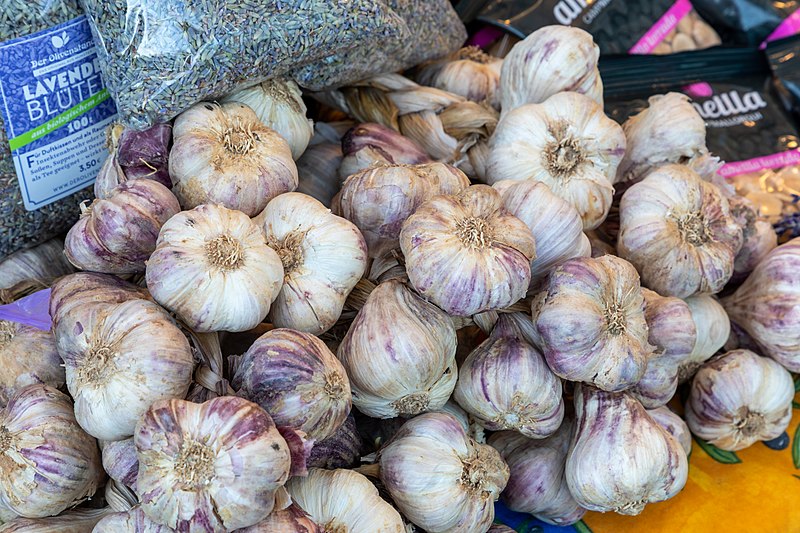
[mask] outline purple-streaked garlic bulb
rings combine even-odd
[[[279,510],[274,510],[267,518],[255,525],[237,530],[236,533],[324,533],[328,530],[324,530],[312,520],[308,514],[295,503],[285,509]]]
[[[701,367],[693,379],[689,397],[686,404],[686,421],[693,434],[724,450],[734,451],[746,448],[758,441],[767,441],[778,437],[786,430],[792,415],[792,402],[795,392],[791,374],[778,363],[747,350],[734,350],[712,360]]]
[[[688,457],[692,447],[692,437],[688,426],[683,419],[666,406],[662,406],[654,409],[648,409],[647,411],[651,418],[655,421],[674,437],[676,438],[683,448]]]
[[[682,364],[688,362],[697,341],[698,331],[689,305],[681,299],[673,297],[663,297],[648,289],[641,289],[645,302],[645,317],[648,328],[648,342],[656,348],[648,361],[646,370],[640,381],[630,391],[648,410],[667,404],[677,391],[679,369]]]
[[[100,454],[96,440],[83,431],[76,421],[72,402],[68,396],[47,385],[34,384],[17,391],[0,413],[0,454],[4,475],[0,477],[0,520],[8,521],[17,517],[40,518],[56,515],[92,496],[102,481],[104,475],[100,460]]]
[[[102,519],[113,512],[109,507],[97,509],[76,509],[65,512],[57,516],[44,518],[17,518],[3,524],[0,530],[5,533],[93,533],[95,525]]]
[[[356,173],[376,165],[413,165],[429,163],[433,162],[426,152],[413,141],[394,130],[376,123],[364,123],[351,128],[342,138],[341,142],[343,158],[338,171],[339,177],[343,180]]]
[[[644,302],[638,274],[631,264],[615,256],[608,255],[597,258],[582,258],[572,259],[557,267],[551,275],[545,292],[535,299],[532,306],[533,320],[540,336],[544,355],[553,372],[564,379],[592,384],[604,390],[617,391],[628,389],[637,383],[645,373],[648,360],[654,349],[648,342],[648,330],[644,310]]]
[[[102,461],[103,467],[111,479],[135,491],[139,464],[133,437],[127,439],[116,441],[105,442],[102,447]]]
[[[792,372],[800,372],[800,275],[800,236],[778,247],[766,256],[734,294],[722,300],[722,304],[733,322],[746,331],[761,348],[764,355],[771,357]]]
[[[304,432],[308,438],[319,441],[331,436],[343,423],[351,408],[351,392],[345,368],[321,340],[313,335],[289,329],[274,329],[259,337],[246,353],[236,360],[231,384],[241,396],[258,404],[267,411],[278,426],[287,426]]]
[[[275,506],[276,492],[288,479],[292,460],[289,447],[266,412],[257,405],[241,398],[225,396],[197,404],[181,400],[160,401],[153,404],[138,423],[134,439],[139,459],[137,491],[144,513],[153,521],[181,531],[229,531],[254,525],[267,517]]]
[[[266,316],[282,285],[284,274],[281,260],[277,253],[268,246],[260,229],[244,213],[216,205],[202,205],[192,210],[182,212],[171,218],[161,229],[155,251],[147,262],[146,277],[147,285],[154,299],[167,309],[175,313],[191,330],[199,332],[222,331],[245,331],[256,327]]]
[[[544,438],[556,431],[561,424],[564,414],[561,381],[552,373],[540,352],[526,340],[513,319],[506,315],[501,315],[489,337],[471,353],[459,368],[459,375],[453,397],[464,410],[476,417],[484,428],[493,431],[511,429],[531,438]]]
[[[555,433],[544,439],[530,439],[515,432],[505,431],[494,434],[489,440],[489,444],[496,448],[508,465],[510,473],[509,480],[501,496],[502,501],[514,511],[532,514],[541,520],[553,525],[564,526],[574,523],[581,519],[585,512],[575,501],[568,489],[565,474],[565,462],[576,423],[571,417],[567,417]]]
[[[334,212],[353,222],[363,234],[369,250],[370,257],[376,258],[385,255],[398,247],[401,228],[406,219],[425,201],[438,194],[456,194],[469,187],[469,181],[462,171],[440,162],[420,165],[388,165],[365,169],[352,175],[343,183],[341,191],[334,200]]]
[[[149,519],[139,505],[126,511],[113,513],[99,521],[92,531],[92,533],[173,533],[175,530],[167,526],[155,522]]]
[[[107,198],[94,200],[88,208],[83,206],[81,217],[66,235],[64,250],[68,260],[79,269],[113,274],[144,273],[146,261],[154,250],[160,229],[168,219],[181,211],[176,198],[166,187],[152,180],[135,180],[118,185]]]
[[[685,302],[689,307],[697,334],[694,346],[689,356],[679,364],[679,383],[683,383],[689,380],[705,361],[709,360],[713,356],[722,348],[729,338],[731,330],[731,324],[729,318],[720,302],[713,296],[701,294],[686,298]]]
[[[345,419],[344,423],[328,437],[314,444],[307,462],[308,467],[316,467],[329,469],[342,468],[349,468],[357,465],[364,449],[364,444],[357,428],[355,419],[351,412]]]
[[[56,342],[65,366],[67,387],[75,400],[75,415],[84,430],[101,440],[121,440],[133,435],[136,423],[153,402],[163,399],[184,398],[192,381],[194,361],[188,341],[166,312],[154,303],[137,299],[119,304],[91,306],[75,310],[72,317],[79,330],[60,327],[55,330]]]
[[[400,233],[400,245],[405,257],[407,273],[411,283],[418,292],[451,315],[470,316],[480,312],[508,307],[525,296],[531,279],[530,264],[536,256],[534,238],[529,228],[519,219],[506,211],[499,192],[485,185],[474,185],[455,195],[436,196],[423,204],[405,222]]]
[[[416,75],[416,81],[422,85],[438,88],[464,97],[471,101],[488,105],[500,110],[500,77],[503,60],[485,53],[479,48],[475,46],[467,46],[449,55],[424,64],[420,66]]]
[[[191,107],[176,118],[174,126],[174,141],[169,158],[169,171],[173,184],[173,191],[184,209],[191,209],[203,204],[219,204],[242,212],[251,217],[261,212],[270,200],[280,194],[296,190],[298,183],[297,171],[289,144],[275,131],[263,124],[249,106],[234,101],[222,104],[202,102]]]
[[[589,510],[604,512],[612,511],[626,515],[638,515],[648,503],[664,501],[674,496],[683,489],[688,477],[688,459],[679,441],[649,416],[640,402],[627,393],[606,392],[583,384],[577,384],[575,392],[576,429],[566,461],[566,476],[569,489],[578,504]]]
[[[732,214],[742,227],[743,237],[743,244],[736,256],[734,263],[734,272],[730,283],[739,283],[745,280],[748,276],[770,251],[776,248],[778,244],[778,237],[772,226],[767,220],[759,218],[757,207],[747,198],[734,194],[728,197]]]
[[[407,417],[442,407],[452,393],[457,377],[455,358],[456,334],[452,319],[438,307],[426,301],[399,281],[391,280],[380,284],[371,293],[339,346],[337,355],[347,372],[355,406],[366,415],[377,418]]]
[[[410,521],[429,532],[486,531],[494,520],[494,503],[499,497],[509,478],[509,469],[497,451],[490,446],[477,443],[468,437],[461,423],[452,415],[442,412],[422,414],[406,422],[388,444],[379,451],[380,478],[398,508]]]
[[[18,390],[28,385],[42,383],[57,389],[65,384],[65,374],[53,335],[50,331],[41,330],[32,326],[0,319],[0,407],[5,406],[12,395]]]
[[[153,180],[169,188],[173,187],[168,172],[169,145],[172,137],[172,124],[160,123],[141,131],[125,128],[119,124],[112,125],[109,129],[109,155],[101,168],[94,185],[95,197],[102,199],[108,198],[117,186],[130,180],[145,179]]]

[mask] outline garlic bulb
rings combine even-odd
[[[552,193],[548,186],[541,182],[533,179],[524,180],[504,180],[495,182],[493,186],[502,196],[504,207],[527,225],[533,234],[536,246],[536,256],[531,264],[532,283],[543,280],[555,267],[569,259],[590,256],[591,246],[589,239],[583,232],[582,221],[579,214],[569,203]]]
[[[97,523],[91,533],[118,533],[122,532],[131,533],[173,533],[175,530],[167,526],[155,522],[148,518],[139,505],[127,511],[114,513],[107,516]]]
[[[663,297],[647,289],[641,289],[645,302],[645,317],[648,329],[648,342],[657,349],[648,360],[646,371],[642,378],[633,388],[631,392],[647,409],[654,409],[667,403],[677,391],[679,367],[689,360],[698,338],[698,332],[689,304],[675,297]]]
[[[734,259],[742,243],[742,231],[731,215],[728,202],[716,186],[703,180],[688,167],[679,165],[666,165],[649,174],[645,179],[629,188],[622,197],[620,208],[620,231],[617,245],[619,255],[634,264],[641,274],[643,285],[663,295],[684,298],[697,293],[715,293],[720,291],[729,280],[733,272]]]
[[[662,406],[654,409],[648,409],[647,412],[653,420],[657,423],[676,439],[681,445],[687,455],[690,454],[692,446],[692,436],[686,422],[666,406]]]
[[[626,140],[621,127],[605,115],[601,106],[586,96],[571,92],[555,94],[539,104],[525,105],[505,113],[489,143],[490,152],[488,178],[490,183],[508,179],[532,179],[545,183],[553,193],[570,203],[580,213],[584,229],[594,229],[604,220],[611,206],[613,193],[612,181],[625,150]],[[568,28],[563,30],[580,31]]]
[[[506,307],[525,297],[531,277],[530,265],[535,256],[534,238],[529,228],[519,219],[510,214],[503,208],[501,195],[487,185],[474,185],[455,195],[437,196],[422,204],[405,222],[400,233],[400,245],[405,258],[408,276],[415,289],[422,295],[452,315],[468,316],[484,311]]]
[[[659,167],[671,163],[684,163],[696,157],[701,157],[707,153],[705,121],[695,109],[686,95],[674,92],[653,96],[648,99],[649,107],[629,119],[622,125],[628,144],[625,155],[619,167],[615,181],[623,182],[636,182]]]
[[[52,239],[34,247],[14,252],[0,262],[0,303],[9,303],[35,290],[49,286],[56,279],[74,272],[74,268],[63,254],[63,242],[58,239]]]
[[[395,165],[414,165],[432,163],[431,158],[413,141],[394,130],[377,123],[364,123],[350,129],[342,138],[341,142],[343,158],[338,171],[339,177],[343,180],[356,173],[371,167],[382,164]]]
[[[315,443],[307,460],[307,466],[330,469],[341,468],[349,468],[358,465],[364,446],[363,441],[358,431],[352,411],[345,419],[342,425],[329,436]]]
[[[115,305],[95,306],[74,311],[75,320],[83,327],[79,333],[58,328],[55,333],[58,350],[65,364],[67,386],[75,401],[75,415],[82,428],[94,437],[104,440],[120,440],[133,435],[136,422],[155,400],[184,397],[192,380],[194,361],[188,341],[166,313],[154,303],[138,299]]]
[[[568,489],[565,476],[565,463],[575,425],[573,418],[568,416],[555,433],[545,439],[533,440],[516,433],[507,431],[496,433],[489,439],[489,444],[496,448],[508,465],[510,473],[508,483],[501,496],[502,501],[513,511],[532,514],[537,518],[553,525],[564,526],[574,523],[581,519],[585,512],[575,501]]]
[[[787,429],[792,415],[792,400],[795,393],[792,375],[776,362],[746,350],[733,350],[705,364],[693,378],[690,394],[686,404],[686,421],[693,434],[724,450],[735,451],[746,448],[758,441],[767,441],[778,437]]]
[[[347,296],[364,273],[367,263],[367,245],[357,227],[349,221],[333,214],[319,202],[301,193],[288,193],[275,197],[253,221],[263,232],[268,245],[276,251],[282,262],[284,274],[283,285],[270,310],[270,320],[277,327],[284,327],[317,334],[321,334],[333,326],[340,317]]]
[[[697,295],[684,299],[690,310],[697,334],[694,346],[689,356],[679,366],[679,383],[687,382],[700,366],[709,359],[721,349],[730,336],[731,326],[730,321],[722,305],[713,297],[709,295]]]
[[[236,530],[236,533],[325,533],[309,516],[305,511],[293,503],[292,505],[282,510],[275,510],[262,521],[253,526]]]
[[[800,372],[800,285],[797,274],[800,263],[800,238],[796,238],[771,250],[734,294],[722,300],[722,304],[733,322],[746,331],[761,348],[764,354],[774,359],[792,372]]]
[[[0,520],[8,521],[18,516],[33,518],[53,516],[92,496],[102,481],[103,473],[96,441],[82,430],[75,419],[72,403],[68,396],[47,385],[34,384],[17,391],[0,414],[0,454],[2,458],[4,475],[0,479]]]
[[[105,442],[102,447],[102,462],[104,470],[108,473],[109,477],[122,485],[135,491],[139,464],[133,437],[119,441]]]
[[[501,89],[501,106],[504,114],[525,104],[539,104],[556,94],[566,91],[573,91],[587,96],[602,106],[603,102],[603,86],[597,66],[600,53],[590,34],[583,30],[566,26],[552,25],[540,28],[515,45],[505,57],[501,71],[500,85]]]
[[[291,461],[289,448],[267,413],[255,404],[237,397],[225,396],[197,404],[181,400],[160,401],[153,404],[137,425],[135,441],[140,463],[136,489],[144,512],[152,521],[181,531],[194,532],[204,531],[222,532],[254,525],[268,516],[274,507],[275,493],[288,480]]]
[[[654,349],[648,342],[648,331],[644,311],[644,301],[637,272],[629,263],[615,256],[606,255],[598,258],[582,258],[572,259],[557,267],[550,276],[544,301],[533,304],[533,319],[541,339],[543,351],[549,365],[555,374],[567,380],[590,383],[606,391],[622,391],[634,385],[644,376],[648,360]]]
[[[250,107],[263,125],[275,131],[288,143],[294,160],[299,159],[306,149],[314,133],[313,121],[306,118],[307,108],[302,99],[302,93],[299,87],[293,80],[286,78],[274,78],[237,91],[228,95],[220,101],[224,103],[231,102],[239,102]]]
[[[455,361],[456,335],[453,323],[448,315],[413,292],[399,281],[391,280],[379,284],[370,294],[338,348],[338,357],[347,371],[353,396],[353,404],[366,415],[377,418],[392,418],[398,416],[411,416],[443,406],[451,394],[456,383],[457,373]]]
[[[648,503],[664,501],[676,495],[686,484],[688,472],[687,456],[679,442],[649,416],[643,406],[629,394],[605,392],[580,383],[575,389],[576,431],[566,460],[566,477],[568,486],[577,503],[586,509],[602,512],[612,511],[626,515],[638,515]]]
[[[501,315],[489,338],[470,354],[460,367],[454,398],[462,408],[476,417],[485,428],[491,431],[513,429],[530,438],[543,438],[553,433],[561,424],[564,414],[561,382],[549,369],[542,355],[530,344],[526,342],[512,318]]]
[[[106,199],[94,200],[89,207],[81,206],[81,217],[68,233],[65,240],[64,252],[71,263],[80,269],[115,274],[144,272],[146,261],[155,248],[160,228],[171,217],[181,211],[176,197],[165,187],[153,180],[136,180],[120,184]]]
[[[44,331],[24,324],[0,319],[0,407],[5,406],[14,393],[25,386],[37,383],[43,383],[54,388],[58,388],[65,384],[65,374],[53,335],[50,331]]]
[[[154,252],[147,263],[146,276],[147,285],[154,299],[180,317],[191,330],[199,332],[218,331],[243,331],[253,328],[265,318],[273,302],[279,294],[283,279],[283,269],[281,260],[277,253],[268,247],[259,228],[243,213],[213,205],[204,205],[189,211],[184,211],[173,217],[163,226]]]
[[[328,437],[341,426],[351,409],[351,395],[347,375],[343,366],[322,341],[312,335],[288,329],[275,329],[259,337],[246,353],[236,360],[231,384],[239,391],[239,395],[258,404],[270,414],[276,425],[290,427],[304,432],[308,438],[318,441]]]
[[[327,470],[311,468],[307,477],[294,477],[288,482],[286,487],[293,501],[309,514],[314,521],[320,525],[322,532],[340,532],[405,533],[406,529],[399,513],[390,505],[380,497],[376,488],[366,477],[352,470]]]
[[[343,184],[339,197],[333,201],[339,206],[333,210],[355,224],[364,236],[369,250],[370,257],[380,257],[397,248],[402,224],[424,202],[438,194],[456,194],[469,187],[469,181],[463,173],[454,167],[440,163],[417,165],[390,165],[368,168],[349,177]]]
[[[412,522],[430,533],[470,533],[487,531],[494,518],[494,504],[509,480],[509,469],[497,451],[488,445],[477,444],[467,436],[464,429],[455,417],[447,413],[438,412],[420,415],[406,422],[389,443],[379,451],[380,478],[400,511]]]
[[[734,272],[730,283],[739,283],[745,280],[750,273],[770,251],[777,247],[777,235],[771,224],[764,219],[759,218],[758,209],[753,202],[746,198],[733,193],[727,196],[732,214],[738,223],[742,226],[743,238],[743,244],[736,256],[734,263]]]
[[[17,518],[3,524],[0,530],[4,533],[92,533],[96,524],[111,512],[109,507],[98,509],[77,509],[66,512],[54,517],[40,518]]]
[[[443,58],[421,65],[416,76],[416,81],[423,85],[435,87],[464,97],[474,102],[485,103],[499,110],[500,106],[500,76],[503,60],[484,53],[480,48],[473,46],[467,46]]]
[[[262,123],[249,106],[235,102],[221,104],[200,102],[176,117],[174,128],[174,141],[169,160],[169,171],[173,184],[173,190],[184,209],[191,209],[203,204],[218,204],[241,211],[250,216],[258,214],[272,198],[282,193],[296,190],[298,183],[298,175],[289,145],[279,134]]]

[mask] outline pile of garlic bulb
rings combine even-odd
[[[65,252],[73,266],[46,277],[32,267],[29,282],[13,258],[14,286],[50,288],[51,331],[0,320],[0,519],[22,526],[65,531],[360,533],[481,533],[504,530],[493,523],[496,500],[557,526],[575,523],[588,511],[633,515],[676,495],[686,484],[692,434],[712,446],[731,451],[782,435],[789,423],[794,388],[791,373],[800,369],[800,238],[779,246],[754,206],[719,184],[718,162],[705,145],[704,123],[684,98],[672,93],[651,99],[649,108],[620,125],[604,115],[597,47],[585,31],[560,26],[543,28],[522,41],[501,61],[471,48],[419,67],[414,82],[395,72],[314,96],[358,121],[316,122],[316,137],[299,90],[292,82],[270,81],[192,107],[174,120],[172,148],[157,159],[172,184],[141,179],[104,180],[101,195],[66,236]],[[76,507],[89,497],[105,508],[90,512]],[[128,134],[125,152],[136,152],[138,135]]]

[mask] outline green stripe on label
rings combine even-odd
[[[96,94],[67,110],[45,123],[35,128],[13,138],[9,140],[9,144],[12,151],[23,147],[33,142],[63,126],[94,108],[106,100],[110,97],[108,90],[104,88]]]

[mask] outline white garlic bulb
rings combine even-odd
[[[600,52],[591,35],[584,30],[566,26],[553,25],[540,28],[515,45],[505,57],[501,71],[501,106],[504,113],[529,103],[539,104],[554,95],[566,91],[572,91],[584,94],[599,104],[603,105],[603,86],[597,66]]]
[[[275,197],[253,221],[263,231],[269,246],[277,252],[283,264],[284,278],[282,287],[270,310],[270,320],[277,327],[284,327],[317,334],[323,333],[335,324],[341,314],[347,296],[364,273],[367,263],[367,245],[357,227],[346,219],[334,215],[318,201],[302,193],[288,193]]]
[[[611,206],[613,193],[612,181],[625,150],[626,140],[621,127],[605,115],[601,106],[586,96],[572,92],[554,94],[540,104],[525,105],[505,113],[489,143],[490,153],[488,171],[488,183],[509,179],[520,180],[529,178],[546,183],[553,193],[570,203],[580,213],[584,229],[595,229],[606,217]]]
[[[443,58],[421,65],[416,76],[416,81],[423,85],[430,86],[456,94],[478,103],[487,103],[496,109],[500,109],[500,76],[503,60],[484,53],[480,48],[473,46],[467,46]]]
[[[184,209],[191,209],[203,204],[218,204],[241,211],[250,216],[255,216],[277,195],[295,190],[298,185],[298,175],[289,145],[278,133],[263,124],[249,106],[235,102],[221,104],[201,102],[188,109],[176,118],[173,131],[174,143],[169,156],[169,170],[174,192]]]
[[[654,409],[648,409],[647,412],[651,418],[675,438],[682,446],[687,456],[690,454],[692,446],[692,437],[688,426],[684,420],[666,406],[662,406]]]
[[[723,305],[732,321],[746,331],[761,348],[764,354],[775,360],[792,372],[800,372],[800,276],[800,236],[774,249],[766,256],[734,294],[722,300]]]
[[[484,311],[507,307],[525,296],[530,282],[530,265],[535,256],[534,238],[529,228],[519,219],[510,214],[503,208],[501,195],[489,186],[473,185],[456,195],[435,197],[420,206],[405,222],[400,233],[400,246],[405,258],[408,277],[417,291],[450,314],[460,316],[468,316]]]
[[[353,396],[353,404],[366,415],[377,418],[390,418],[398,416],[410,416],[442,407],[450,396],[456,383],[457,373],[455,361],[456,333],[452,320],[440,309],[421,298],[399,281],[391,280],[379,284],[370,294],[338,348],[338,357],[347,371]]]
[[[147,262],[146,277],[147,285],[154,299],[181,318],[189,328],[197,332],[220,331],[243,331],[253,328],[265,318],[273,302],[279,294],[284,275],[281,259],[266,243],[260,229],[243,213],[215,205],[203,205],[172,217],[162,228],[155,251]]]
[[[533,319],[540,336],[544,355],[555,374],[567,380],[590,383],[606,391],[620,391],[635,385],[644,375],[648,360],[655,348],[648,343],[648,331],[644,311],[644,301],[637,272],[632,265],[615,256],[607,255],[597,258],[578,258],[567,261],[552,271],[544,298],[535,300],[532,306]]]
[[[0,458],[2,458],[4,475],[0,477],[0,520],[8,521],[18,516],[37,518],[55,515],[93,495],[104,477],[96,441],[82,430],[75,419],[72,402],[68,396],[47,385],[34,384],[19,390],[12,396],[4,409],[0,411]]]
[[[591,244],[583,229],[581,217],[571,204],[556,195],[542,182],[532,179],[524,180],[504,180],[495,182],[493,186],[502,196],[504,207],[527,225],[533,234],[536,246],[536,256],[531,264],[532,284],[543,279],[557,266],[567,260],[577,257],[589,257],[591,253]]]
[[[431,533],[478,533],[487,531],[494,518],[494,504],[509,480],[509,469],[497,451],[489,445],[478,444],[468,437],[458,420],[447,412],[424,413],[406,422],[390,442],[378,452],[381,480],[399,509],[410,521]]]
[[[664,95],[651,96],[648,101],[649,107],[629,119],[623,125],[628,144],[626,152],[614,181],[635,182],[660,166],[671,163],[684,163],[695,157],[699,158],[707,154],[705,121],[691,104],[689,97],[681,93],[671,92]]]
[[[400,514],[389,504],[380,497],[376,488],[366,477],[352,470],[326,470],[318,468],[311,468],[307,477],[294,477],[287,483],[286,488],[293,500],[319,524],[322,532],[340,532],[405,533],[406,529]]]
[[[223,532],[254,525],[269,515],[275,505],[276,491],[282,487],[288,478],[291,465],[290,449],[267,413],[256,404],[234,396],[224,396],[199,404],[180,400],[160,401],[153,404],[138,423],[134,439],[140,463],[136,489],[144,512],[152,521],[185,532]]]
[[[686,421],[692,432],[699,437],[724,450],[734,451],[746,448],[758,441],[771,440],[781,435],[788,427],[792,414],[792,402],[795,392],[791,374],[775,361],[746,350],[734,350],[710,361],[699,370],[693,379],[690,394],[686,404]]]
[[[287,78],[274,78],[229,94],[220,101],[225,102],[237,102],[245,104],[251,108],[262,124],[275,131],[289,144],[294,160],[298,160],[306,149],[314,133],[313,121],[306,118],[307,108],[302,99],[302,92],[298,85],[292,80]]]
[[[55,333],[58,350],[65,363],[67,387],[75,400],[75,416],[86,432],[101,440],[120,440],[133,435],[136,422],[154,401],[169,398],[183,398],[191,383],[194,366],[193,356],[187,339],[168,315],[155,303],[137,299],[115,305],[95,306],[74,311],[75,318],[83,328],[78,332],[57,328]]]
[[[65,382],[65,373],[52,333],[19,323],[0,319],[0,407],[5,406],[12,395],[18,390],[28,385],[43,383],[59,389]]]
[[[489,338],[476,348],[459,367],[459,375],[453,397],[463,409],[477,418],[486,429],[493,431],[513,429],[530,438],[543,438],[557,430],[563,420],[564,412],[561,382],[549,369],[541,353],[524,339],[523,335],[511,316],[501,315]]]
[[[650,503],[664,501],[676,495],[686,484],[688,473],[688,460],[683,448],[679,442],[648,415],[643,406],[629,394],[606,392],[581,384],[576,386],[575,401],[577,428],[566,460],[566,478],[570,491],[578,503],[586,509],[602,512],[612,511],[626,515],[638,515]]]
[[[716,186],[703,180],[690,168],[680,165],[666,165],[650,173],[645,179],[629,188],[623,195],[620,205],[620,231],[617,245],[619,255],[634,264],[640,272],[643,285],[663,295],[684,298],[697,293],[715,293],[720,291],[729,280],[733,272],[734,259],[742,243],[742,230],[731,215],[728,202]]]
[[[687,382],[702,364],[709,359],[721,349],[730,336],[731,328],[730,321],[723,307],[715,297],[701,294],[686,298],[685,301],[690,310],[697,334],[697,338],[690,354],[679,366],[679,383]]]

